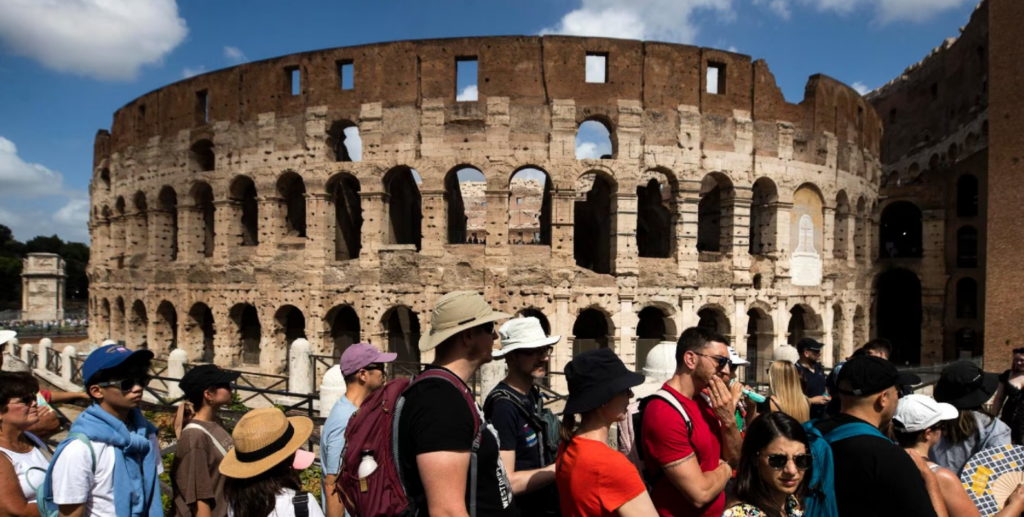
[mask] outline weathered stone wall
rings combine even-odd
[[[92,183],[91,339],[134,337],[131,346],[146,344],[160,354],[175,346],[225,365],[249,364],[268,372],[283,371],[289,342],[304,334],[318,353],[330,354],[335,346],[358,338],[415,358],[415,338],[429,327],[429,311],[437,297],[456,289],[479,289],[494,306],[510,312],[537,310],[562,339],[551,362],[559,372],[584,341],[614,348],[630,366],[636,364],[636,339],[661,340],[699,322],[732,336],[742,354],[765,357],[773,347],[807,334],[818,337],[845,356],[866,333],[871,288],[867,252],[873,230],[869,213],[851,208],[877,205],[881,122],[870,105],[850,88],[825,76],[812,76],[801,104],[787,104],[765,63],[739,54],[688,46],[595,38],[510,37],[399,42],[303,53],[240,66],[184,80],[136,99],[115,113],[111,131],[96,134],[95,178]],[[524,167],[544,171],[551,222],[538,218],[551,244],[514,244],[518,227],[512,176]],[[814,229],[819,272],[804,286],[793,285],[791,230],[801,188],[817,195],[820,213]],[[485,203],[486,244],[449,244],[449,214]],[[582,250],[576,200],[600,177],[605,211],[591,214],[602,250]],[[576,160],[575,137],[581,122],[596,119],[611,130],[612,158]],[[456,102],[456,59],[479,59],[479,101]],[[455,196],[447,177],[464,166],[479,169],[487,180],[482,196]],[[339,128],[358,126],[363,151],[360,162],[338,161]],[[607,55],[609,74],[605,85],[584,82],[586,53]],[[724,67],[725,92],[711,95],[703,89],[708,65]],[[341,90],[337,68],[342,61],[354,63],[354,90]],[[588,252],[607,263],[603,274],[577,265]],[[697,244],[700,227],[716,233],[714,251]],[[288,79],[295,67],[301,72],[300,94],[292,95]],[[752,216],[757,240],[771,244],[750,250]],[[410,187],[412,169],[423,181]],[[846,207],[837,228],[836,208]]]

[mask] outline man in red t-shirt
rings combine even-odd
[[[731,391],[719,376],[729,370],[730,358],[726,338],[715,331],[693,326],[682,333],[677,345],[675,375],[663,386],[680,404],[692,422],[692,435],[678,410],[665,400],[655,397],[646,406],[643,417],[642,434],[645,461],[653,483],[652,499],[660,517],[717,517],[723,514],[725,502],[724,489],[732,474],[732,465],[738,463],[741,438],[732,412],[740,395],[741,386],[737,382]]]

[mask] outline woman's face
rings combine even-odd
[[[1015,372],[1024,372],[1024,354],[1013,354],[1013,360],[1012,367]]]
[[[758,468],[761,479],[773,491],[790,495],[795,493],[803,480],[806,471],[797,468],[797,463],[810,460],[805,444],[782,437],[778,437],[760,452],[758,460]],[[783,458],[786,463],[782,466]]]
[[[23,430],[27,429],[38,422],[39,418],[38,413],[38,406],[35,394],[17,399],[9,399],[6,411],[0,417],[6,423],[15,428]]]
[[[633,396],[631,389],[627,390],[618,394],[603,406],[605,421],[614,422],[619,420],[626,415],[630,400]]]

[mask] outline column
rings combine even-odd
[[[729,219],[732,221],[731,236],[731,245],[733,280],[733,285],[751,285],[750,269],[751,263],[749,252],[750,213],[752,202],[752,191],[748,188],[734,188],[735,197],[728,201],[722,200],[727,211],[731,211],[732,215]],[[723,221],[727,218],[723,217]]]
[[[833,251],[836,245],[835,240],[835,228],[836,222],[835,218],[836,212],[834,207],[823,206],[823,227],[822,231],[823,241],[822,239],[823,247],[821,255],[825,261],[830,261],[833,257]]]
[[[361,240],[360,265],[364,268],[371,268],[379,265],[379,250],[382,243],[386,241],[385,236],[388,225],[388,220],[386,196],[383,192],[359,192],[363,216],[363,224],[361,230]]]
[[[680,189],[676,197],[678,220],[676,228],[676,255],[678,271],[682,277],[692,282],[696,280],[697,271],[699,267],[698,260],[699,254],[697,248],[698,222],[698,209],[700,197],[700,181],[687,180],[680,182]]]
[[[256,197],[259,205],[259,234],[258,255],[262,257],[273,257],[277,252],[277,245],[285,234],[285,207],[283,198],[273,196]]]
[[[574,248],[574,216],[575,186],[567,189],[558,189],[552,190],[552,268],[570,268],[575,265]]]
[[[510,249],[508,243],[509,211],[509,204],[510,190],[506,189],[486,190],[485,195],[487,204],[486,217],[486,223],[487,240],[485,252],[487,256],[510,256]]]
[[[321,264],[328,260],[334,260],[334,232],[327,232],[334,229],[333,202],[328,194],[324,193],[306,193],[306,201],[307,241],[305,249],[305,259]]]
[[[636,371],[635,365],[637,361],[643,358],[636,358],[636,350],[635,327],[637,323],[637,317],[634,311],[632,295],[620,295],[618,346],[615,350],[619,356],[631,371]]]
[[[447,231],[447,216],[444,190],[433,189],[429,190],[421,189],[422,209],[423,216],[421,229],[422,233],[422,239],[421,254],[435,256],[444,256],[444,247],[447,243],[448,238]]]
[[[793,204],[790,202],[780,202],[778,204],[776,227],[776,234],[775,243],[778,258],[775,263],[776,269],[775,275],[777,280],[786,279],[790,278],[790,256],[795,243],[790,243],[790,227]]]
[[[241,207],[241,203],[230,199],[214,200],[216,233],[214,238],[215,246],[214,260],[219,263],[228,262],[230,255],[230,251],[241,246],[242,242]]]
[[[635,190],[631,192],[619,192],[612,194],[611,199],[610,229],[612,233],[610,237],[612,258],[612,273],[617,276],[624,275],[637,276],[639,272],[639,260],[636,240],[637,218],[637,197]]]

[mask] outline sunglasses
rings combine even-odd
[[[553,347],[549,346],[544,347],[528,349],[523,349],[516,351],[520,354],[525,355],[537,356],[535,355],[549,355],[551,352]]]
[[[785,454],[772,454],[767,456],[768,465],[773,469],[779,471],[783,470],[788,464],[790,457]],[[798,470],[805,471],[811,468],[813,464],[813,458],[811,454],[803,453],[791,457]]]
[[[710,355],[697,353],[697,355],[704,357],[713,359],[717,365],[717,369],[721,369],[725,367],[730,364],[730,357],[725,357],[714,355]]]
[[[363,370],[370,371],[381,371],[386,377],[387,371],[385,365],[379,363],[375,363],[367,366],[363,368]]]
[[[132,391],[135,386],[139,386],[143,388],[147,387],[151,379],[148,375],[135,378],[129,378],[118,380],[113,380],[95,384],[101,388],[118,387],[123,392],[127,392]]]

